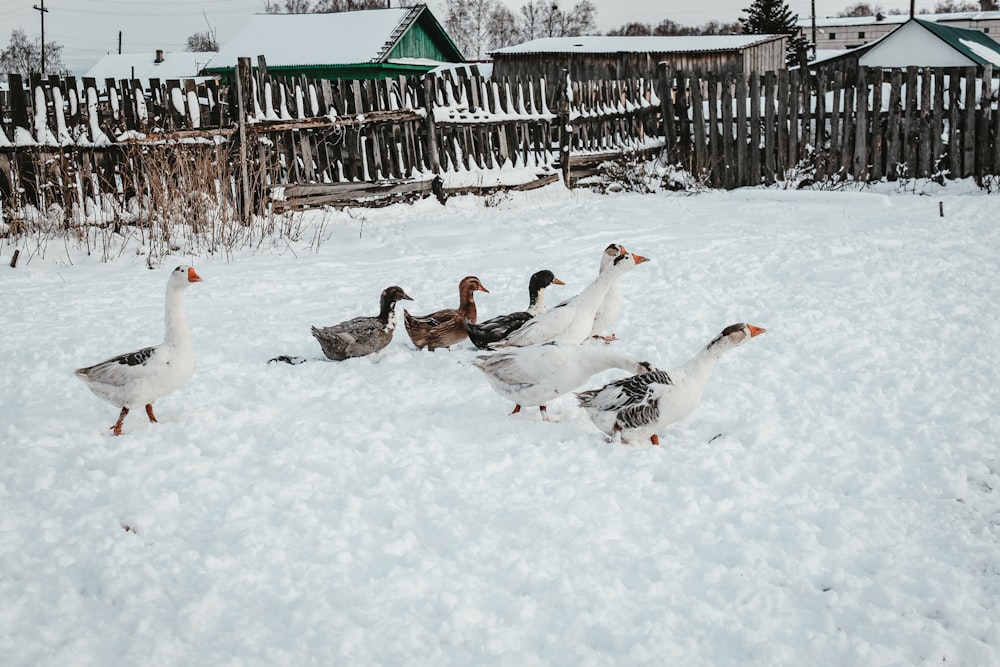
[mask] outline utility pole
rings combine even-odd
[[[815,0],[812,0],[811,5],[811,25],[813,58],[816,59],[817,55],[816,30],[817,32],[816,23],[816,5]]]
[[[44,0],[40,0],[40,5],[33,5],[33,9],[34,9],[40,12],[41,26],[41,73],[44,73],[46,69],[45,46],[44,29],[44,16],[49,10],[44,5]]]

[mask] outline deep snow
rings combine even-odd
[[[151,272],[142,256],[127,253],[111,263],[53,244],[43,256],[8,270],[12,246],[0,245],[0,336],[5,380],[0,387],[0,665],[883,665],[1000,664],[1000,528],[998,263],[1000,200],[962,182],[914,194],[889,185],[854,193],[743,189],[726,193],[601,196],[555,186],[511,196],[490,207],[471,197],[325,215],[323,244],[280,244],[226,258],[173,257]],[[600,253],[612,241],[652,259],[621,278],[624,310],[614,329],[622,349],[667,369],[686,360],[726,325],[744,320],[768,331],[722,358],[694,415],[660,432],[662,446],[611,446],[569,395],[549,404],[557,423],[543,423],[535,409],[517,415],[468,361],[478,352],[468,343],[435,354],[413,350],[401,325],[392,344],[371,358],[290,365],[265,363],[276,354],[321,355],[308,328],[376,312],[381,288],[399,283],[416,301],[402,304],[418,313],[456,305],[458,279],[475,273],[491,293],[476,295],[481,319],[526,307],[529,274],[547,267],[568,284],[548,290],[549,305],[580,291],[596,274]],[[109,434],[118,410],[96,399],[72,374],[74,368],[162,340],[163,291],[170,268],[190,261],[206,281],[187,289],[185,304],[200,364],[190,384],[157,403],[158,425],[133,410],[120,438]],[[622,376],[611,370],[585,386]]]

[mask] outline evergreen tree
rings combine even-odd
[[[797,27],[798,15],[793,14],[784,0],[754,0],[751,6],[743,10],[747,14],[746,18],[739,18],[744,34],[776,35],[784,34],[789,36],[786,51],[786,62],[789,66],[798,65],[805,65],[804,59],[807,43],[804,37],[799,36]]]

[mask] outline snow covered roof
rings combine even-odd
[[[415,6],[330,13],[291,14],[256,14],[241,28],[235,36],[223,45],[211,64],[213,68],[234,67],[239,58],[264,55],[269,66],[283,67],[292,66],[371,63],[384,62],[392,49],[411,26],[428,10],[424,4]]]
[[[882,67],[925,66],[982,66],[987,65],[1000,66],[1000,44],[979,30],[955,27],[918,18],[908,19],[901,25],[876,41],[848,50],[817,57],[811,64],[821,65],[857,56],[860,65]]]
[[[816,17],[815,22],[816,26],[825,28],[829,27],[862,26],[877,24],[902,24],[909,20],[909,13],[900,14],[884,15],[880,18],[873,16],[835,17]],[[1000,11],[977,11],[934,14],[916,14],[915,18],[941,23],[946,22],[1000,20]],[[812,16],[798,19],[796,25],[800,28],[807,28],[812,26]]]
[[[492,51],[491,55],[502,54],[553,53],[674,53],[724,51],[739,50],[747,47],[785,37],[785,35],[715,35],[711,36],[589,36],[546,38],[538,39]]]
[[[159,51],[155,53],[131,53],[106,55],[85,73],[84,77],[92,77],[100,81],[109,78],[118,80],[125,79],[138,79],[145,82],[154,77],[161,80],[172,79],[196,78],[199,73],[214,56],[215,52],[171,52]]]

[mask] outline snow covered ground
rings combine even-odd
[[[109,433],[118,411],[91,395],[72,370],[162,339],[163,293],[170,268],[192,260],[179,255],[150,272],[141,256],[127,254],[109,264],[53,243],[43,256],[8,270],[12,246],[0,245],[0,334],[4,375],[0,399],[0,665],[26,665],[1000,665],[1000,345],[998,339],[1000,200],[963,182],[914,194],[889,185],[856,193],[742,189],[727,193],[602,196],[555,186],[514,195],[489,208],[473,197],[327,215],[319,251],[306,241],[192,261],[204,279],[185,294],[200,367],[188,386],[157,403],[158,425],[133,410],[119,439]],[[726,325],[744,320],[768,331],[722,358],[695,414],[659,433],[663,446],[611,446],[568,395],[548,406],[559,423],[543,423],[535,409],[516,415],[469,362],[477,352],[468,344],[433,353],[415,351],[401,326],[391,346],[371,358],[293,366],[265,363],[276,354],[320,355],[308,328],[376,312],[380,289],[399,283],[416,301],[403,303],[416,314],[456,305],[458,279],[475,273],[491,293],[476,295],[481,319],[526,307],[528,275],[547,267],[568,284],[548,290],[549,305],[580,291],[596,274],[601,251],[612,241],[652,259],[621,278],[625,307],[615,327],[620,348],[666,369],[686,360]],[[624,374],[614,370],[593,379],[588,388]]]

